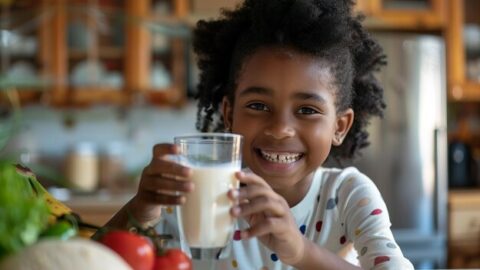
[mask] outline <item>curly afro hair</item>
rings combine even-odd
[[[222,16],[218,19],[198,22],[194,34],[193,46],[198,58],[198,66],[200,70],[200,77],[197,91],[198,107],[196,128],[203,132],[225,130],[220,110],[220,106],[224,96],[228,97],[232,102],[237,78],[242,62],[258,48],[268,46],[291,48],[299,52],[317,57],[329,64],[337,87],[336,100],[337,113],[351,107],[355,111],[355,116],[352,128],[341,145],[332,148],[329,158],[339,159],[351,159],[359,152],[358,150],[368,145],[368,135],[366,128],[371,116],[382,116],[385,105],[383,98],[383,89],[374,77],[374,73],[386,63],[382,48],[366,31],[361,24],[362,17],[352,15],[354,0],[246,0],[234,10],[222,10]]]

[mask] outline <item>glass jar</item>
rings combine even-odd
[[[67,180],[70,187],[75,190],[88,192],[96,190],[99,180],[99,163],[97,151],[95,145],[92,143],[86,142],[82,142],[73,146],[73,148],[68,152],[66,174]]]
[[[111,190],[116,189],[122,189],[124,184],[125,179],[124,160],[123,158],[124,154],[124,144],[120,142],[113,142],[106,144],[103,148],[100,160],[100,172],[99,187]]]

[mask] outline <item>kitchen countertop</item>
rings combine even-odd
[[[68,189],[62,188],[54,188],[48,190],[53,196],[69,206],[88,207],[93,207],[102,206],[109,207],[122,206],[130,200],[136,193],[132,191],[117,191],[113,192],[105,190],[101,190],[93,192],[75,192]]]
[[[61,201],[66,205],[71,208],[73,212],[79,215],[83,221],[98,226],[102,226],[134,196],[136,192],[130,191],[123,191],[113,192],[105,190],[101,190],[94,192],[84,193],[74,192],[68,189],[62,188],[52,188],[48,190],[52,195]]]

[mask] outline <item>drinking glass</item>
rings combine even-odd
[[[191,179],[195,186],[194,190],[186,195],[186,202],[177,209],[180,235],[188,245],[190,253],[193,259],[206,260],[219,259],[220,255],[229,251],[225,250],[232,238],[234,221],[229,211],[233,204],[232,200],[227,197],[228,190],[240,187],[234,173],[241,170],[241,158],[242,136],[228,133],[201,133],[201,134],[178,136],[174,138],[174,143],[179,147],[178,162],[192,169],[192,175]]]

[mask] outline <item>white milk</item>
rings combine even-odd
[[[238,180],[235,178],[234,173],[241,170],[239,166],[218,166],[214,167],[192,167],[193,174],[191,178],[195,185],[195,190],[187,195],[186,202],[181,208],[181,215],[183,226],[184,234],[190,247],[199,248],[215,248],[225,246],[232,232],[233,219],[229,213],[229,211],[232,206],[232,202],[227,196],[227,192],[233,188],[238,188]]]

